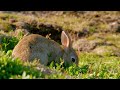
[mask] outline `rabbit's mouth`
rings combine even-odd
[[[64,62],[63,65],[63,67],[69,67],[73,64],[71,62],[71,64],[67,62]]]

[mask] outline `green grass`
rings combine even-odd
[[[21,60],[16,59],[16,60],[11,57],[11,51],[9,51],[6,53],[1,51],[0,54],[1,55],[0,60],[0,79],[30,79],[40,77],[42,77],[42,73],[40,72],[39,72],[33,68],[29,67],[31,66],[25,65],[21,62]]]
[[[80,52],[79,57],[79,62],[78,67],[74,64],[68,67],[65,67],[62,62],[59,64],[52,62],[47,66],[41,66],[40,63],[33,61],[35,62],[27,62],[23,63],[22,61],[18,59],[14,59],[11,55],[13,49],[18,42],[23,36],[22,32],[17,35],[19,36],[15,37],[14,38],[14,34],[9,37],[5,37],[1,38],[0,47],[0,79],[119,79],[120,77],[120,57],[115,55],[114,56],[114,52],[119,52],[120,43],[119,41],[119,37],[120,35],[115,33],[106,33],[108,34],[101,33],[108,29],[108,25],[105,21],[105,23],[98,22],[100,21],[94,23],[95,19],[95,15],[100,15],[100,17],[104,19],[111,16],[111,18],[115,18],[117,14],[119,16],[120,13],[114,11],[112,15],[111,12],[106,12],[102,11],[104,12],[94,12],[90,14],[92,15],[87,15],[87,14],[79,16],[79,18],[72,15],[70,16],[57,15],[59,16],[52,15],[48,17],[44,17],[36,18],[32,16],[27,16],[20,14],[0,14],[0,23],[4,26],[0,26],[3,27],[7,30],[13,32],[15,32],[11,30],[11,26],[9,26],[9,19],[13,18],[19,21],[24,21],[28,23],[32,23],[33,20],[39,21],[43,23],[57,24],[58,25],[63,27],[63,29],[67,30],[71,30],[80,31],[84,28],[88,28],[89,32],[91,35],[87,37],[86,38],[86,39],[91,40],[95,40],[100,44],[95,48],[98,48],[98,50],[102,50],[102,48],[104,52],[107,48],[107,51],[102,53],[102,55],[96,53],[91,51],[92,52],[87,53],[83,52]],[[115,46],[104,45],[104,43],[110,43],[114,45]],[[94,26],[89,26],[90,21],[91,23],[92,21],[93,25]],[[5,20],[1,19],[5,17]],[[51,72],[49,74],[47,70]],[[95,32],[98,31],[98,33]],[[7,34],[11,32],[6,33]]]
[[[56,68],[51,62],[51,65],[46,67],[47,68],[52,71],[53,70],[56,72],[49,75],[50,74],[45,74],[39,70],[36,69],[35,66],[37,67],[38,62],[36,65],[34,62],[30,63],[30,62],[23,63],[21,60],[12,58],[11,56],[12,50],[9,50],[6,54],[4,51],[0,51],[0,79],[33,79],[37,78],[56,79],[58,78],[59,79],[73,78],[80,79],[119,79],[120,77],[120,58],[118,57],[112,56],[110,57],[106,56],[102,57],[91,53],[81,53],[79,57],[80,57],[80,60],[78,68],[76,65],[72,65],[69,67],[61,67],[61,65],[56,64]]]
[[[8,50],[13,50],[13,49],[18,42],[18,39],[15,37],[3,37],[2,39],[2,43],[1,47],[2,45],[2,51],[3,49],[6,53]]]
[[[37,64],[34,64],[34,62],[30,63],[30,62],[23,63],[21,60],[17,59],[15,59],[11,57],[12,49],[9,45],[12,45],[15,46],[16,42],[18,42],[18,40],[14,38],[7,40],[2,39],[4,40],[2,49],[3,48],[0,52],[0,78],[3,79],[28,79],[39,78],[54,79],[58,78],[59,79],[73,78],[80,79],[108,79],[115,78],[115,79],[120,77],[120,57],[112,56],[108,56],[107,54],[103,56],[98,55],[94,53],[80,53],[79,58],[79,62],[78,67],[75,65],[74,64],[68,67],[64,67],[62,61],[61,64],[55,64],[52,62],[49,66],[45,67],[52,71],[53,70],[56,72],[49,75],[47,74],[45,74],[39,70],[36,69],[35,66],[37,67]],[[5,47],[4,44],[8,45],[8,46]],[[11,43],[13,44],[10,44]]]
[[[96,78],[100,79],[98,78],[103,79],[118,78],[119,78],[120,74],[119,66],[120,62],[120,58],[119,57],[111,56],[106,56],[102,57],[98,55],[87,53],[85,54],[81,54],[80,56],[81,60],[80,58],[80,64],[84,65],[85,64],[89,66],[88,72],[85,74],[80,75],[83,76],[85,78],[91,78],[98,79]]]

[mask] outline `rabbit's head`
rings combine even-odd
[[[65,63],[65,66],[67,64],[71,64],[76,63],[74,64],[78,65],[78,57],[75,51],[72,47],[72,43],[70,37],[67,32],[63,31],[62,30],[61,39],[62,46],[64,49],[63,59]]]

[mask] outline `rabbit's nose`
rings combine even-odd
[[[72,61],[75,62],[75,58],[72,58]]]

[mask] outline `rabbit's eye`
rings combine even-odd
[[[72,62],[75,62],[75,58],[72,58]]]

